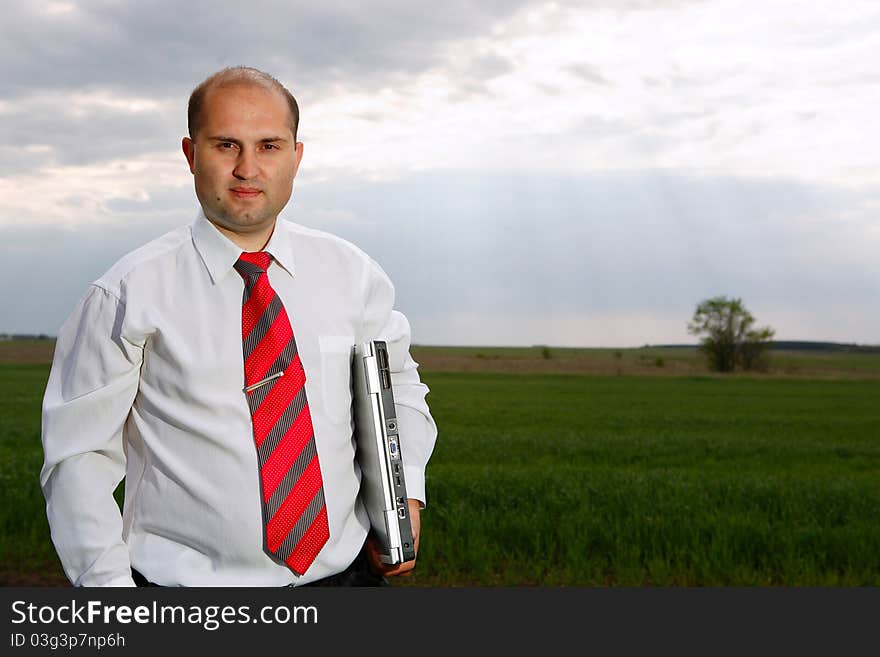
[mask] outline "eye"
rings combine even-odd
[[[280,147],[276,144],[272,143],[266,143],[265,145],[264,143],[264,148],[268,150],[279,150]]]

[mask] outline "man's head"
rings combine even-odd
[[[222,70],[208,78],[193,91],[189,106],[189,137],[183,138],[182,147],[194,177],[196,193],[207,217],[229,237],[240,244],[248,239],[270,234],[278,214],[290,199],[293,183],[302,155],[302,144],[296,141],[298,110],[292,95],[274,78],[256,69],[240,67]]]
[[[224,69],[210,76],[196,87],[191,94],[188,105],[188,129],[190,138],[194,139],[200,125],[201,115],[207,93],[212,89],[223,86],[248,85],[260,86],[268,90],[274,90],[282,94],[289,107],[291,129],[295,140],[297,134],[299,119],[299,108],[296,100],[287,88],[275,78],[267,73],[251,67],[239,66]]]

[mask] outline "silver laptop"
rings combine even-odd
[[[354,350],[353,379],[355,432],[357,447],[357,459],[362,471],[360,494],[369,516],[373,532],[381,549],[383,563],[396,564],[414,559],[415,551],[409,513],[400,444],[392,388],[387,348],[385,341],[375,340],[356,345]]]

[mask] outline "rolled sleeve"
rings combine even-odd
[[[42,409],[42,438],[44,461],[40,477],[52,539],[68,578],[77,586],[133,586],[128,550],[123,538],[122,516],[112,494],[125,474],[125,452],[123,444],[123,428],[137,391],[144,348],[125,337],[123,330],[125,307],[118,298],[105,289],[93,284],[60,330]]]

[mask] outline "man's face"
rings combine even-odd
[[[215,88],[208,92],[202,110],[200,126],[194,139],[184,138],[183,149],[194,177],[196,193],[207,217],[220,227],[239,235],[253,234],[272,226],[278,214],[290,199],[293,181],[302,155],[302,144],[295,143],[291,128],[288,104],[279,92],[254,85]]]

